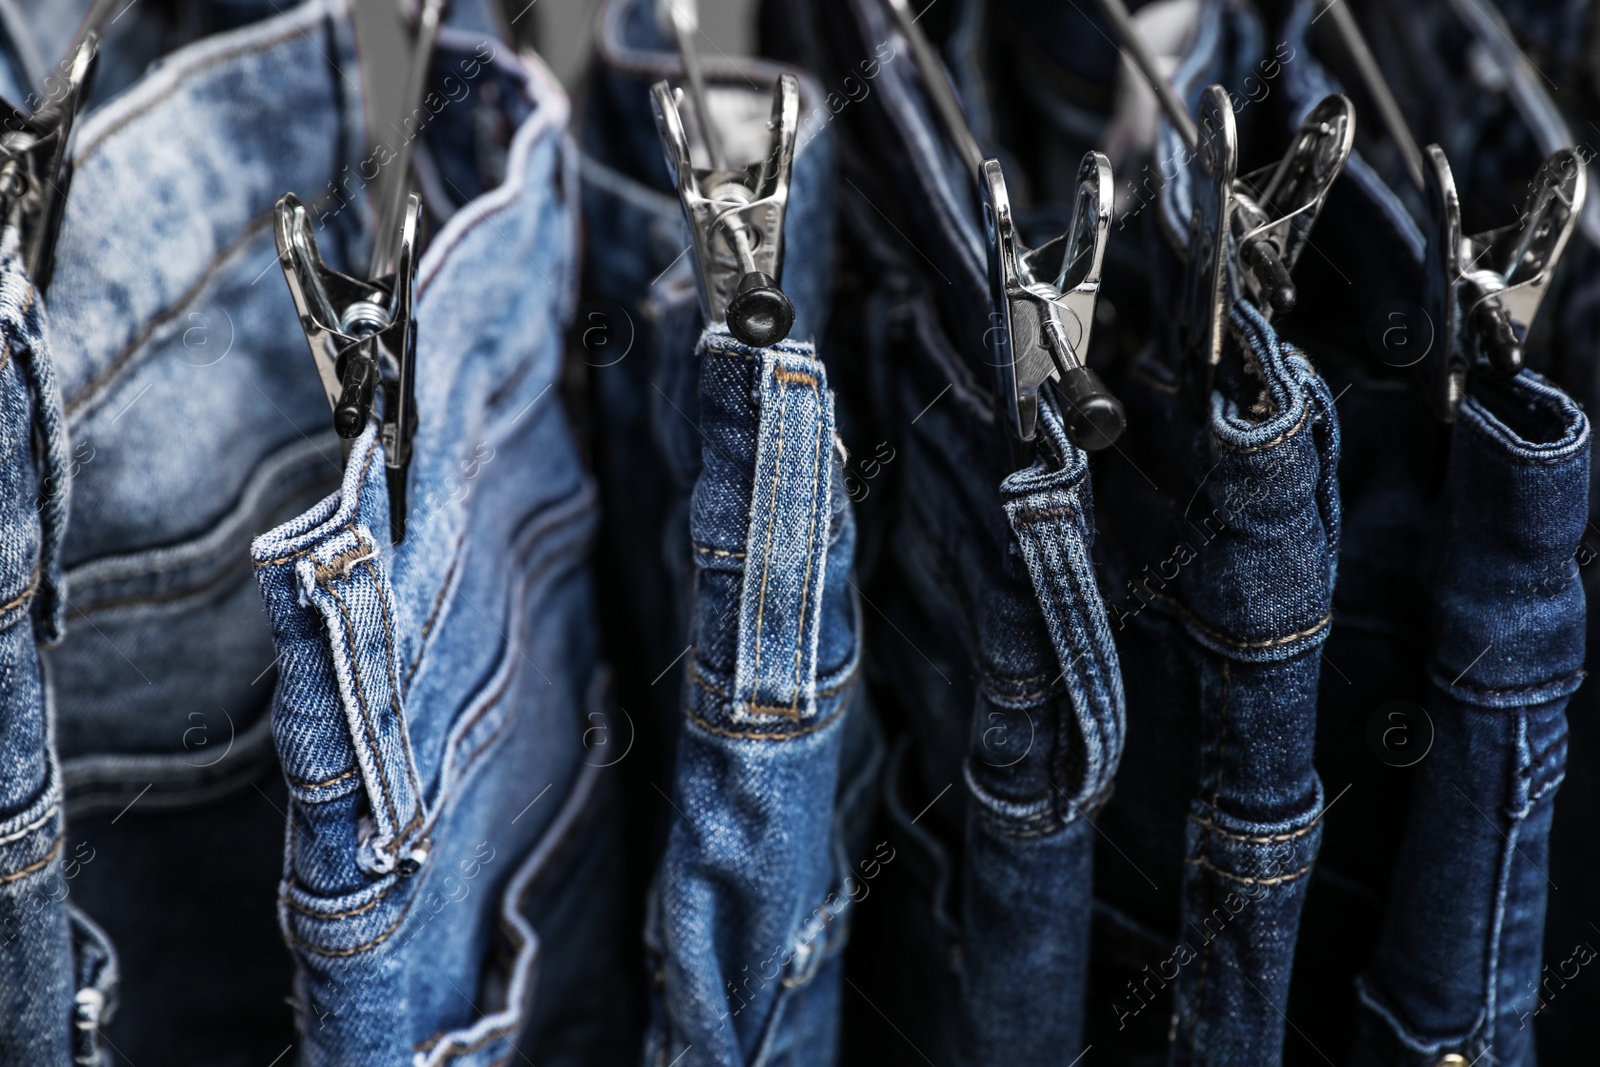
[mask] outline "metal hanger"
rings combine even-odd
[[[696,255],[696,283],[708,322],[725,322],[735,338],[754,347],[767,347],[786,339],[794,323],[794,306],[779,286],[783,262],[783,229],[799,123],[799,82],[793,74],[781,74],[773,95],[769,151],[763,159],[746,167],[729,166],[718,129],[710,114],[703,71],[691,39],[696,27],[691,0],[667,0],[666,4],[688,83],[688,91],[711,167],[695,168],[679,108],[685,94],[664,80],[652,86],[652,104],[668,167],[674,176]]]
[[[1019,243],[1001,167],[993,158],[983,163],[983,198],[991,292],[1000,294],[997,328],[989,332],[1012,424],[1021,440],[1031,441],[1036,431],[1038,390],[1048,381],[1054,381],[1064,401],[1068,433],[1078,446],[1091,451],[1111,446],[1125,427],[1124,409],[1083,360],[1091,334],[1114,195],[1111,167],[1106,155],[1090,151],[1081,162],[1072,221],[1064,234],[1031,251]]]
[[[1062,400],[1068,436],[1078,446],[1091,452],[1113,445],[1126,427],[1123,407],[1086,363],[1114,197],[1109,159],[1097,152],[1087,153],[1080,167],[1073,217],[1066,232],[1036,249],[1028,249],[1018,237],[1000,160],[985,157],[970,129],[938,54],[916,23],[907,0],[887,0],[891,11],[908,44],[928,95],[965,165],[972,171],[983,209],[993,327],[986,332],[1013,436],[1028,443],[1036,436],[1039,390],[1052,381]]]
[[[1476,235],[1463,235],[1459,199],[1448,158],[1437,143],[1419,151],[1391,90],[1353,18],[1342,3],[1333,5],[1336,26],[1427,204],[1425,268],[1428,316],[1442,334],[1439,355],[1423,364],[1428,400],[1442,422],[1452,422],[1472,370],[1483,365],[1505,375],[1522,369],[1524,343],[1562,253],[1581,216],[1586,190],[1585,166],[1572,148],[1557,150],[1541,164],[1519,222]],[[1473,33],[1504,57],[1504,49],[1488,29],[1505,30],[1502,16],[1474,0],[1468,11],[1452,3]]]
[[[1197,396],[1209,396],[1212,376],[1221,356],[1222,331],[1227,315],[1226,267],[1230,248],[1243,294],[1269,319],[1292,309],[1298,298],[1291,274],[1328,193],[1352,150],[1355,120],[1353,104],[1340,93],[1325,97],[1305,118],[1279,161],[1242,177],[1237,176],[1238,140],[1231,99],[1222,85],[1208,85],[1200,100],[1198,126],[1189,120],[1183,103],[1160,69],[1121,0],[1099,0],[1194,157],[1202,179],[1192,182],[1187,241],[1190,258],[1179,325],[1180,342],[1191,358],[1185,369],[1199,377]]]
[[[278,199],[275,216],[275,235],[281,265],[334,418],[335,430],[344,441],[347,461],[351,442],[366,429],[378,387],[384,392],[381,432],[390,502],[391,542],[399,545],[405,538],[409,468],[417,421],[414,394],[416,336],[413,316],[420,199],[410,188],[410,162],[414,139],[407,139],[390,162],[391,178],[379,186],[373,251],[367,281],[326,267],[318,249],[309,212],[292,192]],[[403,101],[410,110],[419,106],[447,0],[422,0]],[[376,56],[362,63],[362,86],[371,99]]]
[[[59,72],[60,91],[40,93],[41,102],[31,114],[0,100],[6,115],[0,134],[0,211],[5,227],[16,227],[19,233],[18,258],[39,292],[47,291],[53,273],[55,248],[64,214],[73,171],[70,150],[76,118],[87,100],[97,64],[98,27],[109,12],[108,0],[100,0],[87,15]]]
[[[1484,364],[1503,374],[1514,374],[1523,367],[1522,346],[1547,290],[1555,268],[1580,217],[1586,192],[1586,167],[1571,147],[1552,154],[1539,168],[1519,222],[1477,235],[1463,236],[1459,200],[1448,159],[1437,145],[1428,145],[1426,183],[1429,216],[1426,232],[1427,312],[1443,335],[1439,358],[1427,360],[1428,397],[1441,421],[1450,422],[1465,391],[1467,375]]]

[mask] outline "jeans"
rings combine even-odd
[[[1560,991],[1541,967],[1551,813],[1566,763],[1566,703],[1583,678],[1585,603],[1574,556],[1587,521],[1589,423],[1580,408],[1550,383],[1527,371],[1509,381],[1480,381],[1461,405],[1452,437],[1439,540],[1428,714],[1434,735],[1432,748],[1421,762],[1381,939],[1371,967],[1361,981],[1355,1064],[1431,1064],[1447,1052],[1508,1065],[1534,1064],[1532,1016]]]
[[[562,329],[573,298],[576,204],[555,190],[575,187],[565,99],[543,67],[509,60],[497,73],[518,102],[502,182],[458,208],[418,263],[418,428],[407,539],[398,547],[387,544],[388,502],[373,425],[351,451],[341,489],[311,510],[257,539],[251,549],[280,659],[271,726],[289,790],[290,824],[279,916],[296,962],[305,1063],[489,1063],[520,1055],[554,1063],[621,1062],[636,1048],[613,770],[586,727],[606,712],[606,677],[598,659],[588,556],[596,520],[595,491],[581,468],[565,413],[549,392],[559,371]],[[440,159],[438,180],[455,188],[463,181]],[[616,991],[604,1005],[588,993],[597,987]]]
[[[15,257],[0,257],[0,336],[5,344],[0,389],[6,419],[0,429],[0,480],[8,506],[0,523],[5,600],[0,612],[0,676],[0,747],[6,772],[0,779],[0,1004],[0,1064],[95,1063],[96,1030],[112,1016],[115,967],[104,933],[68,899],[72,881],[95,856],[94,849],[67,837],[62,801],[61,770],[53,745],[53,715],[38,644],[59,637],[61,596],[60,543],[66,511],[69,472],[58,449],[48,448],[36,458],[33,448],[37,426],[40,440],[59,441],[60,402],[38,293]]]
[[[1127,947],[1139,969],[1089,1008],[1109,1020],[1102,1046],[1129,1060],[1154,1053],[1165,1038],[1169,1064],[1280,1064],[1300,918],[1320,845],[1325,794],[1313,763],[1321,650],[1329,630],[1340,531],[1338,426],[1331,394],[1306,357],[1283,343],[1255,306],[1239,298],[1234,266],[1227,264],[1228,303],[1221,359],[1209,388],[1192,364],[1206,358],[1183,347],[1178,326],[1194,250],[1187,246],[1189,202],[1204,172],[1189,164],[1175,169],[1160,198],[1153,306],[1168,308],[1153,343],[1118,382],[1131,426],[1122,447],[1134,473],[1108,482],[1103,505],[1112,617],[1123,662],[1142,666],[1127,678],[1130,740],[1118,791],[1101,824],[1125,854],[1100,887],[1099,902],[1121,928],[1159,937],[1161,947]],[[1200,26],[1173,80],[1192,103],[1206,86],[1254,63],[1262,38],[1258,24],[1216,8],[1202,8]],[[1182,159],[1177,134],[1164,128],[1157,152]],[[1111,954],[1098,981],[1130,969]]]
[[[864,712],[856,695],[859,613],[852,577],[854,523],[841,481],[827,373],[807,343],[785,342],[767,349],[751,349],[712,326],[697,348],[703,466],[692,496],[690,523],[696,572],[691,613],[693,644],[685,672],[683,716],[673,781],[674,811],[652,904],[649,938],[663,982],[645,1062],[832,1064],[836,1054],[841,958],[854,900],[870,891],[848,842],[850,797],[835,801],[847,783],[848,718]]]
[[[1339,483],[1345,517],[1333,627],[1324,653],[1317,763],[1327,781],[1352,783],[1327,820],[1323,853],[1302,926],[1302,969],[1288,1013],[1312,1045],[1336,1059],[1373,1053],[1351,1049],[1352,1019],[1371,1032],[1371,991],[1395,961],[1382,939],[1411,870],[1416,820],[1454,818],[1410,811],[1424,800],[1445,725],[1429,719],[1444,631],[1438,606],[1453,578],[1440,561],[1436,515],[1450,514],[1464,422],[1449,431],[1434,420],[1413,382],[1433,329],[1415,310],[1425,303],[1423,211],[1386,136],[1369,122],[1311,237],[1320,255],[1306,254],[1297,268],[1301,305],[1284,323],[1284,334],[1309,347],[1337,397],[1345,428]],[[1511,222],[1537,164],[1561,137],[1546,120],[1553,108],[1514,109],[1500,95],[1448,90],[1483,77],[1487,68],[1460,69],[1417,61],[1418,55],[1467,56],[1464,23],[1440,6],[1371,12],[1367,31],[1421,141],[1445,136],[1465,214],[1493,225]],[[1286,131],[1325,94],[1339,89],[1329,67],[1353,79],[1339,51],[1309,32],[1320,6],[1295,4],[1282,30],[1296,57],[1283,65],[1279,128]],[[1531,1006],[1526,939],[1512,938],[1522,948],[1493,960],[1503,1009],[1515,986],[1523,1006]],[[1475,880],[1423,927],[1437,930],[1494,906],[1495,889]],[[1548,333],[1559,305],[1547,302],[1527,347],[1530,364],[1549,359]],[[1425,1012],[1408,1023],[1429,1029],[1410,1038],[1444,1044],[1466,1033]],[[1451,959],[1479,956],[1482,942],[1458,931]],[[1524,383],[1513,389],[1543,398],[1533,406],[1553,410],[1565,404]],[[1439,738],[1425,757],[1384,740],[1391,737],[1424,749],[1427,735]],[[1536,905],[1519,891],[1507,899],[1508,915]],[[1454,789],[1443,787],[1463,817],[1470,814]],[[1396,972],[1393,982],[1410,987],[1416,976]],[[1459,673],[1482,642],[1448,676]],[[1541,835],[1536,818],[1525,830]]]
[[[366,186],[372,174],[360,101],[345,82],[359,68],[342,3],[308,3],[285,13],[221,4],[181,28],[159,67],[136,73],[79,121],[75,178],[47,303],[66,423],[43,436],[72,468],[73,516],[64,546],[67,637],[47,655],[72,850],[84,844],[71,901],[101,922],[118,946],[121,1010],[104,1034],[131,1061],[268,1063],[294,1045],[294,957],[273,922],[288,791],[279,773],[270,702],[280,660],[250,575],[249,537],[307,510],[340,483],[339,450],[297,317],[280,280],[271,228],[273,202],[288,189],[312,205],[324,253],[335,268],[365,262],[372,229]],[[479,22],[478,4],[463,4],[441,38],[416,158],[434,254],[423,261],[423,287],[444,311],[421,311],[420,395],[451,383],[450,360],[498,360],[506,399],[549,386],[562,316],[571,312],[573,211],[551,191],[574,176],[561,144],[566,102],[547,74],[462,24]],[[549,717],[575,723],[549,797],[520,817],[505,840],[480,838],[497,853],[481,878],[465,882],[461,856],[440,854],[455,880],[435,898],[422,886],[420,915],[449,898],[454,921],[477,916],[476,934],[455,938],[457,991],[437,980],[434,1016],[415,1008],[408,1017],[435,1037],[467,1028],[478,1004],[494,1018],[477,1036],[553,1050],[551,1017],[575,1012],[548,989],[528,1007],[535,958],[546,982],[599,969],[628,989],[614,896],[580,893],[583,870],[609,885],[603,842],[616,824],[604,782],[582,787],[583,725],[605,710],[587,607],[572,606],[569,672],[543,703]],[[460,499],[503,479],[473,446],[497,444],[487,436],[415,465],[412,518],[423,526],[461,520]],[[297,999],[310,1044],[336,1047],[343,1025],[371,1028],[358,996],[333,996],[306,977]],[[570,443],[533,407],[517,428],[544,427],[548,454],[521,474],[581,497]],[[630,1039],[627,1021],[561,1029],[569,1055],[585,1060]],[[450,661],[469,672],[473,661],[445,636],[445,599],[417,683]],[[533,270],[495,231],[539,233],[549,256]],[[584,603],[582,567],[563,565],[556,603]],[[424,418],[424,438],[452,422],[467,433],[475,423],[454,411]],[[39,4],[7,32],[26,39],[28,26],[65,13]],[[479,380],[451,401],[479,411],[493,390]],[[459,709],[445,701],[421,718],[447,727]],[[504,967],[481,967],[496,939],[509,946]],[[424,776],[428,802],[459,801]],[[107,62],[123,62],[122,37],[107,35]],[[566,542],[541,559],[583,556]],[[204,36],[262,13],[272,18]],[[459,1047],[440,1038],[436,1060]],[[462,273],[492,286],[475,292]]]
[[[861,515],[866,677],[876,705],[899,735],[883,786],[896,861],[856,918],[846,1019],[847,1046],[870,1062],[1060,1064],[1082,1053],[1097,817],[1117,768],[1123,739],[1121,678],[1091,555],[1094,525],[1089,458],[1068,441],[1052,400],[1042,403],[1040,441],[1031,454],[1010,444],[996,400],[985,331],[992,325],[976,187],[927,104],[907,48],[882,4],[844,0],[818,5],[768,5],[763,37],[809,67],[832,93],[825,119],[840,141],[842,234],[851,286],[841,290],[832,326],[835,351],[858,353],[832,367],[852,459],[845,476]],[[930,17],[964,18],[966,7]]]

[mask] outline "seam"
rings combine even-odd
[[[690,678],[698,687],[719,700],[726,701],[730,699],[729,693],[704,677],[700,672],[691,655],[690,670]],[[821,700],[832,696],[853,685],[857,671],[852,670],[850,674],[838,683],[816,693],[815,698]]]
[[[1225,830],[1211,821],[1191,814],[1187,819],[1197,825],[1229,840],[1251,844],[1270,844],[1293,840],[1306,836],[1316,829],[1322,820],[1320,815],[1308,825],[1298,830],[1288,833],[1272,835],[1244,835]]]
[[[306,942],[293,933],[287,933],[287,939],[296,947],[319,956],[334,958],[343,958],[358,955],[388,940],[399,928],[409,914],[411,904],[409,900],[395,920],[389,927],[376,937],[362,944],[346,949],[325,949]]]
[[[315,543],[287,555],[255,561],[256,569],[291,563],[312,554],[328,540],[344,532],[353,530],[357,522],[353,517],[350,521],[330,531],[326,535],[319,537]],[[361,478],[364,482],[367,472],[365,468]]]
[[[806,562],[799,608],[795,653],[795,670],[789,716],[797,720],[800,716],[799,706],[802,689],[804,669],[804,653],[810,628],[807,619],[811,576],[816,564],[817,519],[820,473],[820,453],[822,442],[821,400],[817,387],[817,379],[809,375],[792,374],[791,380],[798,381],[803,378],[810,383],[816,409],[816,431],[814,435],[812,484]],[[774,372],[780,377],[784,370],[780,365]]]
[[[354,776],[358,773],[354,768],[320,782],[310,782],[301,780],[286,774],[285,777],[289,784],[301,789],[310,790],[323,789]]]
[[[397,643],[394,637],[388,592],[374,563],[369,559],[366,564],[370,579],[377,590],[385,636],[385,663],[391,686],[391,707],[397,723],[405,772],[412,789],[415,807],[411,821],[401,832],[402,836],[409,834],[417,825],[422,816],[422,790],[417,777],[409,737],[409,729],[400,699],[399,681],[396,670]]]
[[[1275,876],[1268,878],[1255,878],[1237,875],[1214,866],[1206,857],[1190,857],[1186,862],[1191,865],[1211,872],[1223,878],[1243,884],[1256,885],[1278,885],[1299,879],[1310,871],[1314,864],[1309,863],[1298,870],[1285,875]]]
[[[1516,696],[1558,689],[1575,680],[1582,680],[1587,674],[1586,669],[1581,668],[1558,678],[1527,686],[1511,688],[1482,687],[1466,683],[1452,683],[1447,686],[1435,685],[1448,694],[1452,689],[1488,697],[1505,696]],[[1548,699],[1557,699],[1556,694]]]
[[[36,564],[31,576],[29,584],[18,596],[0,606],[0,613],[7,612],[28,602],[37,594],[41,572]]]
[[[1235,446],[1221,437],[1213,425],[1211,435],[1219,446],[1237,455],[1247,455],[1268,450],[1297,435],[1305,427],[1315,406],[1308,402],[1303,405],[1302,414],[1293,426],[1271,439],[1260,444],[1247,446]]]
[[[182,78],[176,79],[162,92],[146,101],[123,117],[121,121],[102,132],[97,140],[92,141],[72,153],[75,166],[80,166],[111,134],[119,132],[129,126],[138,118],[181,91],[191,90],[190,76],[209,70],[213,67],[234,62],[241,57],[270,51],[298,36],[309,40],[304,25],[296,24],[289,31],[252,43],[248,46],[219,53],[189,67]],[[325,14],[316,21],[326,22],[329,17]]]
[[[408,689],[413,678],[420,665],[430,634],[438,619],[447,595],[451,589],[461,558],[461,548],[465,537],[458,539],[453,551],[451,563],[429,615],[419,633],[418,650],[405,675],[405,681]]]
[[[788,392],[787,388],[779,388],[780,399],[779,420],[775,454],[772,465],[773,473],[771,501],[767,509],[767,529],[762,562],[762,576],[758,602],[758,610],[753,645],[755,684],[757,688],[761,688],[761,659],[765,601],[771,570],[771,557],[773,546],[773,534],[777,513],[777,503],[783,460]]]
[[[392,885],[364,904],[335,912],[322,912],[310,910],[286,895],[280,893],[280,900],[291,909],[315,919],[330,920],[347,918],[362,914],[378,906],[394,886]]]
[[[354,532],[356,543],[354,547],[336,555],[325,563],[318,562],[314,564],[315,575],[318,581],[325,585],[336,579],[349,577],[351,568],[357,563],[371,558],[373,547],[358,527]]]
[[[742,559],[746,558],[747,553],[740,551],[735,551],[713,548],[697,544],[692,546],[695,552],[722,557]]]
[[[781,382],[809,386],[815,389],[818,383],[817,378],[807,373],[796,371],[792,371],[780,364],[774,368],[774,377]]]
[[[387,782],[387,766],[366,699],[357,654],[352,637],[353,623],[343,599],[337,591],[329,587],[328,592],[334,599],[344,623],[344,641],[349,658],[354,691],[362,718],[366,725],[377,784],[390,820],[390,825],[396,829],[397,836],[391,844],[391,850],[397,851],[399,844],[398,832],[399,822]]]
[[[50,849],[43,858],[19,870],[0,876],[0,885],[11,883],[43,869],[56,859],[64,843],[64,836],[58,836],[55,840]]]
[[[75,396],[63,401],[63,416],[69,419],[82,408],[101,396],[110,383],[117,379],[138,352],[162,326],[176,319],[183,309],[192,305],[220,271],[222,265],[248,243],[265,231],[274,214],[274,208],[247,220],[237,235],[208,261],[194,281],[166,307],[156,311],[117,353],[102,371]]]
[[[8,844],[27,836],[54,818],[59,808],[59,803],[52,803],[36,820],[4,837],[0,837],[0,844]]]
[[[685,709],[685,717],[691,722],[714,735],[743,740],[766,740],[781,741],[804,736],[820,730],[834,722],[844,711],[845,703],[841,702],[839,706],[825,718],[802,728],[789,732],[780,733],[736,731],[714,725],[697,714],[693,710]]]
[[[1147,590],[1154,600],[1165,603],[1196,628],[1220,642],[1234,648],[1245,649],[1271,648],[1289,644],[1316,634],[1329,626],[1334,618],[1331,611],[1308,627],[1298,632],[1257,641],[1240,641],[1207,626],[1182,603],[1162,593]]]

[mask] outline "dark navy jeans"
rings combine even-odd
[[[1506,1065],[1535,1064],[1533,1018],[1543,1003],[1561,992],[1540,966],[1546,898],[1550,890],[1548,836],[1555,794],[1566,768],[1566,702],[1583,678],[1586,608],[1575,557],[1587,518],[1590,428],[1583,411],[1557,388],[1529,371],[1507,381],[1478,380],[1461,406],[1454,426],[1438,536],[1430,700],[1433,746],[1420,764],[1379,948],[1361,984],[1355,1064],[1432,1065],[1445,1053]]]
[[[880,890],[860,908],[847,965],[846,1046],[867,1063],[1061,1064],[1081,1054],[1098,816],[1118,765],[1123,739],[1121,678],[1095,576],[1090,462],[1067,438],[1050,400],[1042,405],[1040,439],[1032,452],[1012,446],[997,404],[986,333],[992,323],[974,176],[959,162],[925,98],[908,47],[881,3],[768,5],[763,39],[813,70],[828,94],[823,116],[839,142],[842,264],[828,351],[850,460],[845,474],[861,518],[866,681],[887,724],[899,735],[883,788],[895,859]],[[966,6],[929,16],[963,18]]]

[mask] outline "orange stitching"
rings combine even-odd
[[[1281,443],[1298,434],[1303,428],[1312,412],[1314,405],[1307,402],[1300,417],[1294,425],[1279,435],[1262,444],[1242,447],[1236,447],[1223,440],[1213,432],[1218,444],[1236,454],[1243,455],[1255,453],[1267,450]]]
[[[1311,833],[1321,821],[1320,815],[1308,825],[1290,833],[1274,835],[1244,835],[1231,832],[1220,827],[1211,821],[1191,814],[1187,818],[1197,825],[1231,840],[1251,844],[1270,844],[1298,839]]]
[[[290,784],[301,789],[312,790],[325,788],[345,779],[355,776],[358,772],[354,769],[350,769],[338,775],[320,782],[308,782],[286,775]]]
[[[333,557],[325,564],[319,562],[315,564],[315,576],[320,583],[326,584],[335,578],[349,578],[350,568],[356,564],[370,558],[374,547],[365,537],[359,528],[354,531],[356,542],[356,546]]]
[[[1261,879],[1236,875],[1216,867],[1204,857],[1196,857],[1186,860],[1189,864],[1206,869],[1226,879],[1244,884],[1257,885],[1278,885],[1300,878],[1312,869],[1313,864],[1309,864],[1290,874]]]
[[[794,694],[790,707],[789,716],[797,721],[800,717],[799,704],[804,666],[803,657],[806,641],[805,628],[806,609],[809,596],[809,583],[815,561],[816,535],[820,472],[819,456],[822,443],[821,399],[816,388],[816,380],[807,376],[812,384],[812,390],[818,409],[816,413],[817,429],[814,437],[812,494],[805,573],[799,607],[799,624],[794,657],[795,661]]]
[[[0,606],[0,613],[6,612],[25,603],[34,597],[37,593],[40,577],[40,572],[37,564],[33,571],[28,587],[14,599]]]
[[[711,733],[725,737],[743,740],[769,740],[780,741],[805,736],[829,725],[843,713],[846,704],[842,701],[838,708],[828,717],[802,729],[786,733],[763,733],[735,731],[713,725],[690,710],[685,708],[685,717],[691,722]]]
[[[781,382],[804,385],[815,387],[819,384],[817,380],[813,375],[802,372],[790,370],[780,364],[774,368],[774,377]]]
[[[0,884],[6,884],[20,879],[38,871],[49,865],[58,856],[64,841],[64,836],[57,838],[47,854],[40,860],[17,871],[8,873],[0,877]]]

